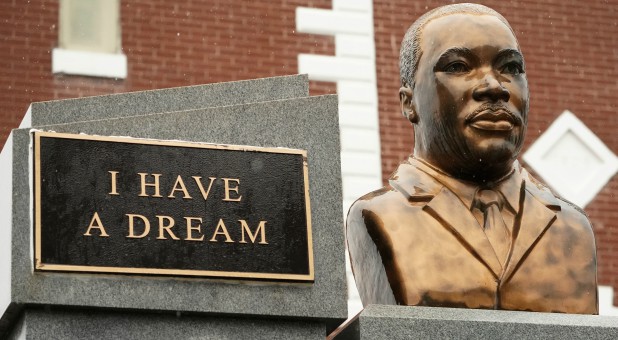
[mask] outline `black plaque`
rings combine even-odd
[[[35,270],[175,275],[301,281],[314,281],[306,150],[223,145],[67,134],[47,132],[34,132],[35,226]]]

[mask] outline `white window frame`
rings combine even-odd
[[[71,38],[71,34],[74,29],[71,25],[74,21],[71,15],[77,15],[71,11],[72,6],[81,0],[59,0],[59,47],[52,50],[52,72],[56,74],[85,75],[85,76],[104,77],[123,79],[127,77],[127,57],[121,51],[120,2],[120,0],[100,0],[96,7],[98,21],[92,23],[99,26],[93,28],[99,34],[98,39],[99,43],[90,45]]]
[[[560,195],[583,208],[596,197],[598,193],[618,171],[618,158],[589,128],[570,111],[565,110],[534,143],[523,156],[524,161],[538,173],[546,183]],[[553,172],[554,167],[549,166],[545,157],[566,133],[573,133],[600,161],[600,166],[590,170],[595,172],[589,176],[584,184],[576,186],[570,185],[557,177]],[[582,177],[572,179],[582,181]]]

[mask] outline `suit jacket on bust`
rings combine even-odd
[[[521,181],[518,206],[512,227],[513,240],[506,263],[502,266],[478,221],[464,202],[450,188],[420,169],[424,166],[418,160],[411,158],[399,166],[386,187],[363,196],[352,205],[347,218],[347,239],[352,267],[363,304],[393,304],[558,312],[588,314],[598,314],[595,241],[590,223],[582,211],[552,193],[515,164],[516,178]]]

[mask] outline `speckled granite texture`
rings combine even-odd
[[[548,313],[447,308],[369,305],[348,328],[352,331],[343,332],[333,339],[339,340],[364,339],[482,339],[618,339],[618,317]]]
[[[216,317],[157,314],[140,314],[121,312],[51,311],[32,309],[26,309],[23,314],[17,326],[9,337],[10,340],[22,340],[76,339],[85,340],[116,339],[141,339],[154,340],[183,339],[206,340],[248,339],[271,339],[276,340],[299,339],[324,339],[324,325],[318,322],[273,320],[262,320],[247,318]]]
[[[301,97],[305,97],[309,95],[308,75],[293,75],[286,76],[240,81],[172,88],[89,97],[32,103],[30,109],[33,126],[69,123],[80,121],[97,120],[147,114],[197,109],[210,107],[225,106]]]

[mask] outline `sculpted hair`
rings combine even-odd
[[[506,25],[511,31],[515,35],[511,27],[506,19],[496,11],[483,5],[467,3],[461,3],[438,7],[424,14],[412,24],[406,33],[401,44],[400,55],[400,75],[402,87],[408,85],[414,89],[414,78],[422,52],[420,48],[420,37],[424,26],[432,20],[449,15],[456,14],[490,15],[496,17]]]

